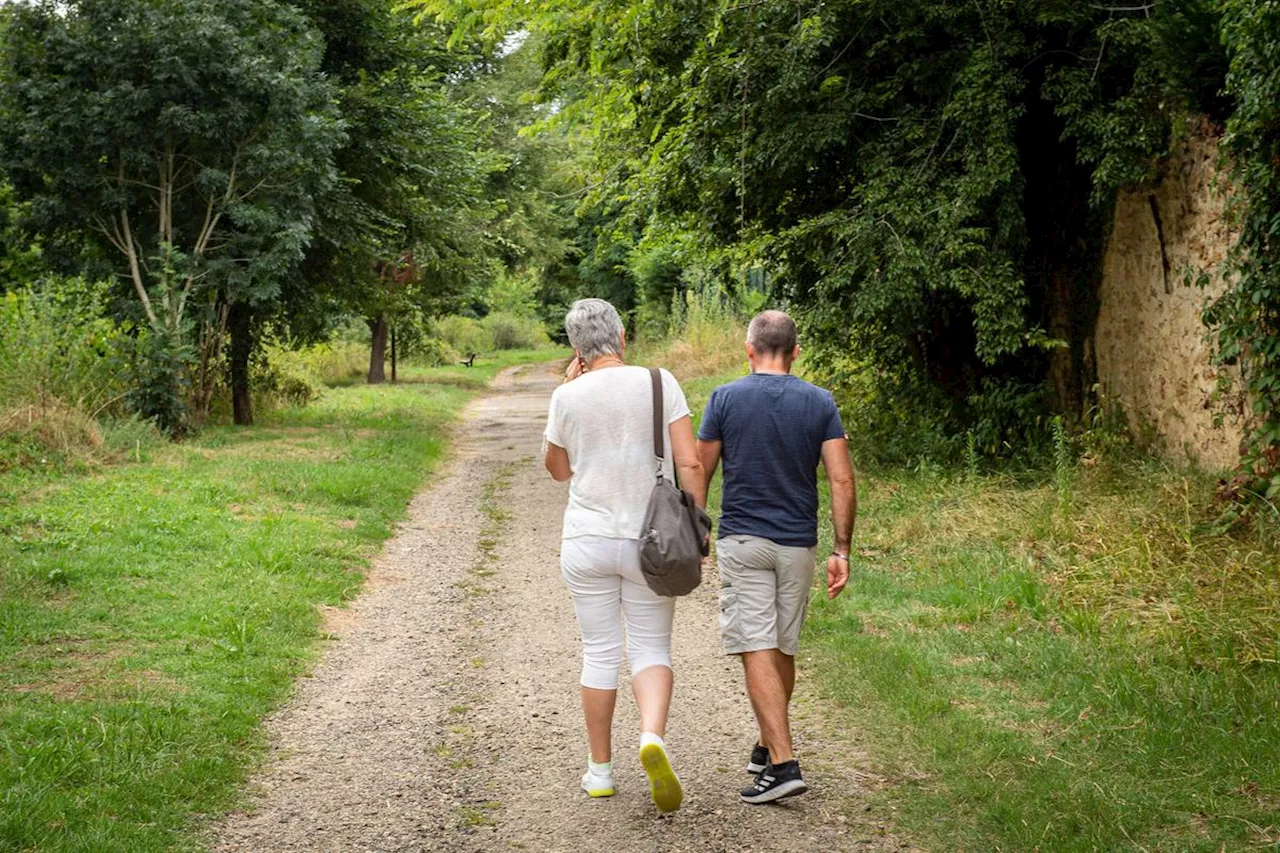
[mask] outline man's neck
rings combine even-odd
[[[788,375],[790,372],[790,365],[783,362],[764,362],[762,361],[753,366],[752,372],[756,374],[765,375]]]

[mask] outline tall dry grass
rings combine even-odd
[[[104,316],[105,288],[76,279],[46,281],[41,289],[25,288],[0,296],[0,470],[67,463],[86,464],[108,460],[127,447],[136,452],[153,430],[128,414],[125,401],[128,390],[130,340],[120,325]]]
[[[674,304],[668,336],[662,341],[640,340],[632,349],[632,361],[665,367],[677,375],[682,381],[723,376],[745,366],[744,342],[748,320],[729,298],[716,291],[690,291]]]

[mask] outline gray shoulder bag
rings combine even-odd
[[[651,371],[653,394],[654,453],[658,460],[657,480],[648,504],[642,533],[641,570],[650,589],[659,595],[671,597],[686,595],[701,583],[701,559],[710,552],[707,543],[712,524],[710,517],[697,505],[693,496],[665,478],[663,471],[665,423],[661,374],[654,367]]]

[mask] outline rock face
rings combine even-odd
[[[1176,145],[1156,184],[1119,193],[1105,255],[1093,349],[1102,399],[1123,409],[1135,433],[1152,432],[1163,441],[1169,453],[1209,467],[1229,467],[1239,459],[1244,407],[1238,393],[1215,396],[1220,371],[1211,364],[1209,334],[1201,319],[1203,307],[1228,289],[1220,269],[1235,238],[1226,216],[1229,188],[1218,164],[1217,138],[1204,128],[1193,130]],[[1202,270],[1208,273],[1207,282],[1196,283]]]

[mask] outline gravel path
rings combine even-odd
[[[430,489],[414,498],[405,522],[371,570],[365,593],[348,609],[330,613],[334,641],[311,677],[301,681],[293,701],[268,722],[274,753],[252,782],[253,811],[231,815],[213,830],[209,846],[216,851],[586,851],[910,850],[890,836],[890,819],[860,803],[860,794],[879,781],[858,769],[863,763],[852,733],[833,725],[847,715],[828,712],[808,693],[802,670],[795,729],[811,793],[774,806],[750,807],[737,802],[736,791],[749,780],[743,768],[754,732],[737,662],[719,655],[714,581],[678,603],[674,638],[676,690],[667,739],[669,753],[686,790],[681,811],[659,818],[634,753],[639,731],[633,702],[623,688],[615,730],[616,797],[590,801],[577,787],[586,751],[577,694],[580,646],[570,600],[558,577],[559,530],[567,487],[547,478],[538,457],[548,398],[559,377],[555,365],[514,369],[499,377],[493,393],[472,403],[458,432],[457,453]]]

